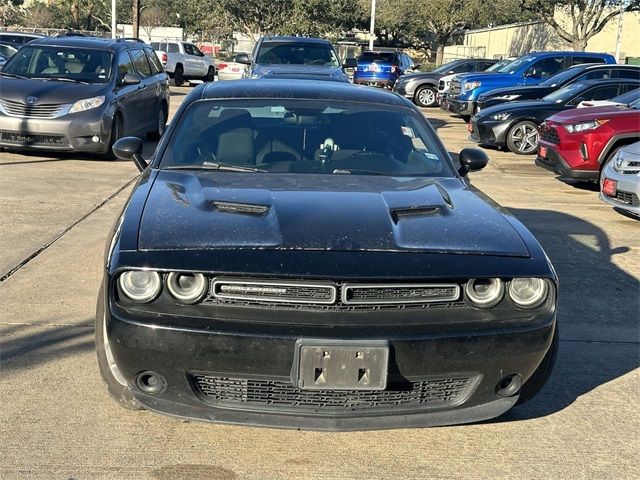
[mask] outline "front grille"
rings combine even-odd
[[[452,80],[449,92],[449,95],[453,97],[453,96],[457,96],[460,94],[461,90],[461,84],[459,80]]]
[[[460,287],[457,285],[420,285],[416,284],[398,285],[347,285],[342,286],[342,302],[348,304],[374,304],[397,303],[416,303],[446,301],[453,301],[458,299],[460,295]]]
[[[10,132],[0,132],[0,140],[4,143],[8,143],[21,146],[67,146],[67,141],[65,137],[61,135],[39,135],[25,134]]]
[[[638,196],[634,193],[626,192],[618,190],[616,194],[616,200],[621,203],[635,207],[640,207],[640,200]]]
[[[64,104],[51,104],[31,105],[24,103],[3,99],[0,103],[5,111],[9,116],[22,117],[53,118],[57,116],[66,105]]]
[[[317,411],[321,409],[329,413],[376,409],[394,409],[445,406],[461,403],[476,384],[477,377],[468,375],[451,378],[437,378],[419,381],[390,382],[385,390],[368,391],[360,390],[302,390],[295,387],[292,383],[285,381],[222,377],[204,374],[192,374],[191,378],[194,389],[210,403],[248,408],[267,409],[285,409],[299,411]]]
[[[248,300],[291,303],[333,303],[336,298],[336,288],[333,284],[285,282],[250,280],[241,280],[217,278],[213,280],[212,291],[214,297],[229,300]]]
[[[445,88],[445,82],[442,80],[440,80],[438,86],[438,90],[442,92]]]
[[[540,127],[539,130],[540,139],[556,145],[560,143],[560,139],[558,134],[555,128],[549,126],[543,123]]]

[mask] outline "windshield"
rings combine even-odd
[[[569,100],[575,96],[580,91],[584,89],[584,84],[580,83],[572,83],[553,92],[542,98],[546,101],[558,103],[563,103]]]
[[[514,60],[510,60],[504,59],[505,60],[501,60],[485,70],[485,72],[502,72],[503,67],[504,67],[510,64]]]
[[[390,52],[364,52],[357,60],[358,63],[366,62],[379,63],[394,63],[394,54]]]
[[[550,87],[554,87],[563,83],[571,79],[584,70],[584,67],[574,67],[562,71],[552,76],[540,84],[541,86]]]
[[[195,102],[187,108],[173,135],[161,161],[161,168],[218,168],[223,165],[229,169],[252,169],[267,173],[326,174],[369,174],[373,175],[450,177],[455,175],[447,155],[435,136],[426,126],[426,122],[422,116],[407,108],[322,100],[255,99],[251,100],[203,100]]]
[[[636,100],[629,105],[632,108],[640,110],[640,99]]]
[[[3,67],[2,72],[29,78],[56,79],[68,79],[74,81],[90,83],[108,83],[111,73],[113,56],[110,51],[70,47],[44,46],[24,46],[15,54],[11,58]]]
[[[438,73],[440,73],[445,72],[450,70],[460,62],[458,60],[454,60],[444,64],[437,68],[433,70],[433,72]]]
[[[313,65],[339,67],[340,64],[331,46],[327,44],[319,43],[287,42],[264,42],[261,47],[256,60],[256,64],[280,64]]]
[[[611,101],[617,103],[628,105],[632,105],[637,102],[640,98],[640,87],[631,91],[625,93],[613,98]]]
[[[515,73],[515,71],[524,65],[532,61],[535,57],[530,54],[528,54],[512,61],[501,68],[498,72],[503,73]]]

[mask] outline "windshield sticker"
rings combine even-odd
[[[286,110],[284,106],[272,106],[271,108],[271,112],[274,113],[285,113]]]
[[[403,134],[403,135],[407,136],[411,138],[415,138],[414,132],[413,132],[412,128],[404,126],[401,126],[401,130]]]
[[[434,160],[438,161],[439,159],[438,155],[432,153],[426,152],[424,154],[426,158],[431,159],[429,160]]]

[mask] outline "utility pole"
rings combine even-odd
[[[111,0],[111,28],[112,32],[111,36],[113,40],[117,38],[117,19],[116,21],[117,15],[116,16],[117,9],[116,0]]]
[[[140,20],[140,14],[141,0],[133,0],[132,3],[133,4],[132,17],[133,32],[132,34],[133,38],[139,38]]]
[[[622,0],[620,2],[620,9],[618,22],[618,26],[616,42],[616,49],[615,54],[616,62],[619,62],[621,53],[622,34],[623,28],[623,22],[625,2]]]
[[[373,50],[374,46],[375,30],[375,18],[376,4],[376,0],[371,0],[371,12],[370,33],[369,46],[369,50]]]

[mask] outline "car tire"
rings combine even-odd
[[[550,377],[558,355],[559,345],[559,331],[557,323],[556,324],[551,345],[542,361],[531,376],[523,385],[520,391],[520,395],[516,405],[522,404],[533,398],[545,385]]]
[[[507,135],[507,146],[511,152],[521,155],[529,155],[537,153],[539,135],[538,130],[538,126],[534,121],[520,121],[511,127]]]
[[[117,157],[113,151],[113,146],[123,135],[123,126],[122,117],[117,112],[113,119],[110,135],[110,139],[108,149],[104,156],[109,160],[117,160]]]
[[[437,101],[437,96],[436,92],[434,88],[429,86],[423,86],[418,89],[415,94],[414,101],[415,99],[415,104],[421,107],[432,107],[436,105]]]
[[[159,141],[163,134],[166,128],[167,114],[166,108],[163,104],[159,110],[157,124],[154,130],[147,134],[148,139],[155,141]]]
[[[134,397],[126,384],[124,385],[117,379],[109,365],[109,359],[110,351],[105,343],[105,308],[103,291],[104,287],[104,281],[100,287],[96,311],[95,328],[95,339],[97,359],[101,376],[106,384],[108,393],[121,406],[129,410],[140,410],[144,409],[143,405]]]
[[[203,81],[208,82],[213,82],[215,79],[215,68],[213,67],[209,67],[207,74],[203,79]]]
[[[174,86],[178,87],[182,86],[184,82],[184,73],[183,68],[181,65],[177,65],[175,69],[173,76]]]

